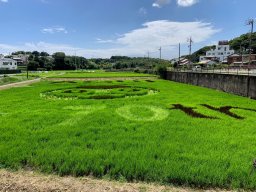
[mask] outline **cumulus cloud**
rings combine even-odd
[[[186,43],[188,37],[193,37],[195,43],[201,42],[209,38],[220,30],[214,28],[210,23],[206,23],[198,21],[192,22],[177,22],[165,20],[159,20],[155,21],[144,23],[142,28],[136,29],[125,34],[121,37],[115,41],[120,44],[130,47],[139,47],[140,49],[144,49],[149,47],[154,48],[161,46],[173,45],[177,45],[179,43]]]
[[[51,27],[45,28],[40,31],[43,33],[47,33],[51,34],[58,33],[63,33],[67,34],[69,32],[64,28],[66,27],[56,26],[55,27]]]
[[[165,5],[169,4],[171,1],[169,0],[156,0],[152,5],[153,7],[160,8],[164,6]]]
[[[177,4],[180,6],[184,7],[188,7],[193,5],[197,3],[198,3],[199,0],[177,0]]]
[[[32,50],[45,51],[52,53],[62,51],[68,54],[72,54],[76,53],[78,55],[90,58],[91,57],[100,57],[105,58],[110,57],[113,55],[142,56],[144,56],[148,51],[156,53],[151,55],[157,57],[159,47],[162,46],[163,50],[163,58],[171,58],[176,56],[173,51],[179,43],[187,46],[187,38],[192,37],[195,44],[203,42],[209,39],[215,34],[221,30],[215,28],[211,23],[207,23],[198,21],[192,22],[179,22],[164,20],[159,20],[157,21],[147,22],[142,25],[142,27],[120,35],[114,39],[107,40],[99,39],[101,38],[96,39],[96,42],[101,43],[109,43],[110,48],[102,49],[91,49],[64,44],[53,44],[45,42],[31,43],[27,43],[18,46],[12,45],[0,44],[0,50],[2,50],[6,53],[21,50],[34,51]]]
[[[8,3],[8,0],[0,0],[0,2],[4,3]]]

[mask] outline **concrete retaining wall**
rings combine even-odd
[[[219,90],[230,93],[255,99],[256,99],[256,76],[245,76],[241,75],[223,74],[214,74],[204,73],[182,72],[172,72],[168,71],[166,75],[166,79],[172,81],[190,84]]]

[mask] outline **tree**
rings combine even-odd
[[[37,56],[39,57],[40,55],[41,54],[37,51],[33,51],[32,54],[32,55]]]
[[[23,54],[24,56],[25,52],[23,51],[16,51],[18,52],[13,52],[12,55],[16,55]]]
[[[229,43],[232,49],[233,49],[238,53],[240,53],[240,48],[247,50],[247,53],[249,53],[249,42],[250,34],[244,34],[239,37],[232,39]],[[255,31],[252,35],[252,50],[253,54],[256,54],[256,33]]]
[[[29,61],[28,66],[28,70],[37,70],[37,69],[39,66],[39,62],[35,61]]]
[[[40,56],[48,56],[50,55],[46,52],[42,52],[41,51]]]
[[[65,57],[66,57],[65,53],[61,52],[57,52],[53,54],[54,62],[54,69],[59,70],[64,70],[66,69],[65,62]]]
[[[34,56],[31,54],[30,56],[29,54],[28,61],[30,61],[34,60]]]
[[[167,71],[167,67],[165,65],[161,65],[157,67],[157,71],[158,75],[160,75],[161,78],[165,79],[166,77]]]
[[[47,58],[45,63],[44,68],[46,68],[48,70],[52,70],[54,67],[54,60],[50,58]]]

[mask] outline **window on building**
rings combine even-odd
[[[218,47],[218,50],[221,50],[221,47]]]

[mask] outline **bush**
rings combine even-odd
[[[157,68],[157,72],[160,77],[164,79],[166,78],[167,67],[165,66],[160,66]]]

